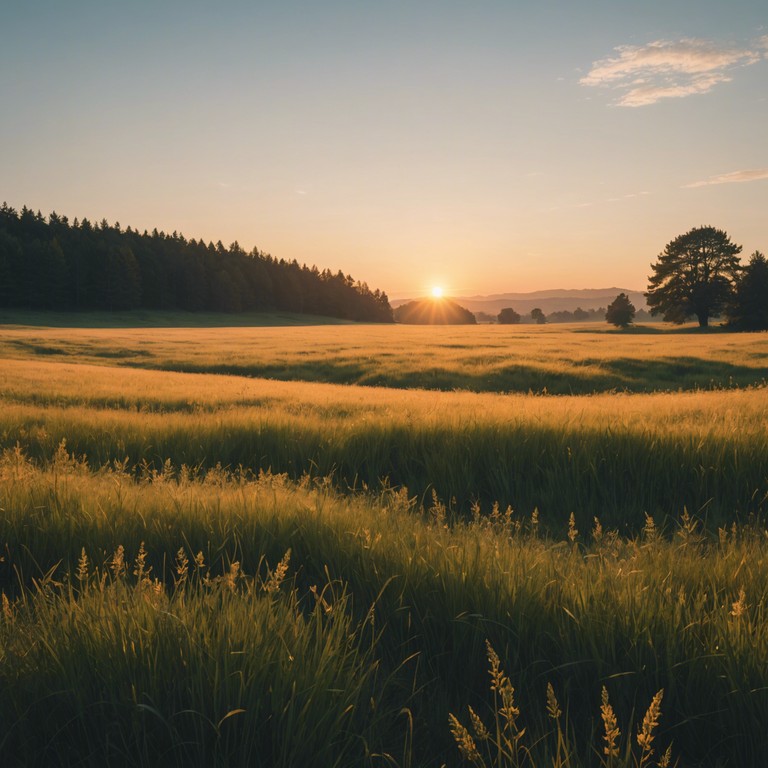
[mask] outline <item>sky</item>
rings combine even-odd
[[[454,296],[561,288],[646,288],[651,263],[672,238],[700,225],[717,226],[743,247],[744,260],[755,250],[768,251],[768,3],[755,1],[669,0],[462,0],[273,0],[131,0],[4,0],[0,21],[0,201],[64,215],[213,240],[349,274],[394,298],[427,295],[435,284]]]

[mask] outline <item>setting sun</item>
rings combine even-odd
[[[442,298],[444,293],[443,288],[438,286],[434,286],[431,290],[432,297],[435,298]]]

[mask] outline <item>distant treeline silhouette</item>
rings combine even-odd
[[[0,307],[39,310],[83,311],[88,310],[117,311],[137,309],[230,312],[250,311],[285,311],[328,316],[357,321],[388,322],[394,321],[387,295],[343,274],[273,258],[255,248],[246,253],[236,241],[227,248],[221,243],[187,240],[183,235],[122,229],[118,222],[111,226],[105,219],[96,226],[84,218],[79,222],[53,212],[47,217],[24,206],[19,212],[4,203],[0,208]]]
[[[546,324],[581,322],[605,322],[607,308],[602,306],[597,308],[592,308],[585,310],[578,306],[575,310],[561,310],[553,311],[548,314],[542,313]],[[492,315],[480,312],[476,314],[479,322],[497,322],[501,324],[536,323],[536,318],[532,318],[530,313],[522,316],[511,307],[503,309],[498,315]],[[635,311],[635,322],[648,322],[653,320],[651,314],[643,309]]]

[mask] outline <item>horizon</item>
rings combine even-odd
[[[439,287],[442,291],[442,286],[435,286],[423,295],[391,296],[389,301],[401,302],[401,301],[444,298],[453,300],[460,299],[499,301],[514,296],[522,297],[543,294],[542,298],[559,293],[572,293],[577,294],[589,292],[597,293],[601,295],[616,291],[627,293],[644,293],[645,289],[612,286],[601,288],[592,287],[574,288],[540,288],[529,291],[497,291],[491,294],[482,294],[460,295],[443,291],[439,297],[433,293]]]
[[[84,0],[62,5],[36,0],[7,10],[0,34],[0,96],[5,107],[0,132],[4,165],[0,197],[11,206],[149,230],[177,231],[189,238],[253,247],[278,258],[341,271],[393,297],[427,295],[437,286],[448,296],[476,296],[544,290],[555,281],[567,291],[601,283],[647,287],[650,265],[670,240],[696,226],[723,228],[743,249],[741,258],[768,247],[768,166],[763,127],[768,121],[768,32],[765,13],[743,0],[727,7],[715,2],[647,2],[570,4],[560,0],[523,8],[486,0],[469,8],[457,2],[391,3],[385,7],[334,0],[322,6],[295,0],[271,8],[229,0],[215,10],[172,0],[162,4],[137,2],[131,9]]]

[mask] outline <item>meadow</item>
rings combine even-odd
[[[178,371],[396,388],[563,394],[589,394],[612,391],[647,392],[742,387],[768,381],[768,340],[764,334],[732,334],[719,332],[697,333],[690,326],[670,329],[651,325],[620,332],[596,323],[543,326],[455,326],[441,332],[422,326],[363,325],[273,326],[273,322],[288,322],[286,317],[266,316],[264,327],[151,328],[152,315],[143,321],[149,325],[138,328],[57,328],[6,325],[0,340],[0,357],[38,358]],[[171,315],[182,323],[185,316]],[[157,326],[166,319],[157,315]],[[107,319],[97,315],[96,323]]]
[[[275,765],[279,766],[664,765],[666,748],[685,765],[759,765],[768,749],[768,648],[764,613],[768,588],[768,450],[765,334],[616,334],[573,328],[412,329],[353,326],[209,329],[65,329],[18,326],[0,328],[0,687],[0,749],[8,765]],[[494,374],[518,361],[525,370],[518,385],[491,389]],[[690,377],[684,364],[673,387],[654,361],[697,360]],[[569,395],[546,394],[529,384],[535,368]],[[616,386],[608,372],[622,361],[632,386]],[[389,386],[360,386],[366,376],[383,377]],[[257,378],[271,365],[284,380]],[[446,371],[446,386],[433,386],[436,369]]]

